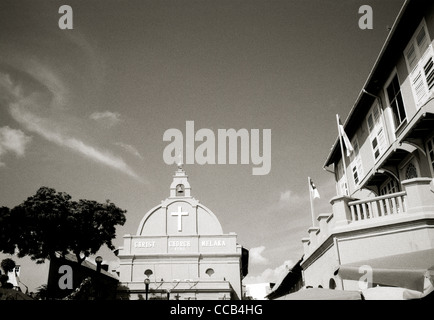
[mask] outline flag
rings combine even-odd
[[[340,118],[338,123],[340,136],[343,138],[344,144],[347,152],[347,157],[351,156],[350,155],[354,150],[354,149],[346,133],[342,124],[341,123]]]
[[[317,198],[321,198],[320,197],[319,193],[315,185],[312,180],[313,179],[309,179],[310,183],[310,191],[312,196],[313,194],[313,199]]]

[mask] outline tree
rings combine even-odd
[[[0,287],[4,288],[8,288],[8,289],[13,287],[13,285],[8,282],[9,278],[8,275],[4,274],[0,275]]]
[[[9,208],[5,207],[0,207],[0,251],[2,251],[6,253],[13,254],[15,249],[15,245],[13,242],[11,237],[13,228],[13,222],[11,216],[11,212]]]
[[[72,215],[69,220],[75,227],[68,229],[74,233],[71,236],[72,241],[70,245],[70,249],[76,256],[79,263],[91,254],[95,254],[103,244],[107,245],[113,251],[115,248],[111,240],[115,238],[116,229],[116,225],[123,225],[126,219],[124,214],[126,211],[120,209],[108,200],[102,204],[95,201],[81,200],[79,202],[75,202],[73,206]],[[85,257],[80,258],[82,252]]]
[[[16,265],[15,261],[9,258],[7,258],[2,260],[0,265],[3,270],[5,273],[6,275],[8,272],[12,272],[16,266]]]
[[[36,296],[36,300],[47,300],[48,296],[47,284],[42,284],[44,285],[39,286],[35,295]]]
[[[0,251],[7,253],[16,250],[18,257],[29,256],[38,263],[42,263],[47,259],[54,259],[57,253],[63,257],[68,253],[74,253],[79,264],[91,254],[95,254],[103,244],[107,245],[110,249],[114,249],[112,241],[115,237],[116,225],[123,225],[126,220],[125,215],[126,211],[119,208],[108,200],[104,203],[87,200],[72,201],[70,195],[64,192],[57,192],[53,188],[41,187],[34,196],[28,198],[21,204],[10,210],[9,215],[5,209],[1,216],[10,227],[6,232],[7,245],[0,244]]]
[[[8,273],[13,271],[16,265],[15,261],[9,258],[6,258],[1,261],[0,265],[2,269],[5,274],[0,275],[0,283],[2,288],[13,288],[13,285],[7,281],[9,281],[9,278]]]

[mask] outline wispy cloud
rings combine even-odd
[[[289,189],[287,189],[279,193],[278,200],[276,194],[274,198],[277,200],[273,201],[266,210],[269,214],[274,213],[280,212],[295,211],[300,208],[301,208],[305,205],[306,199],[308,202],[308,197],[306,198],[299,194]]]
[[[51,95],[51,99],[50,108],[62,108],[66,107],[69,91],[63,83],[59,78],[53,71],[41,64],[34,60],[31,60],[27,65],[26,71],[39,83],[43,85]]]
[[[9,74],[0,73],[0,93],[3,98],[3,99],[8,100],[15,99],[20,96],[21,96],[22,92],[21,91],[21,87],[18,85],[14,84]]]
[[[261,247],[251,248],[249,251],[249,263],[257,265],[259,264],[261,265],[268,264],[268,259],[263,256],[262,253],[264,252],[265,248],[265,246],[259,246]]]
[[[13,129],[8,126],[0,127],[0,159],[5,153],[12,152],[21,157],[24,156],[27,145],[31,142],[32,138],[26,135],[22,131],[17,129]],[[6,165],[0,161],[0,166]]]
[[[66,132],[67,128],[58,124],[48,116],[42,117],[36,114],[33,110],[39,110],[43,109],[42,103],[38,94],[33,92],[25,96],[22,89],[19,85],[14,84],[10,77],[4,73],[0,73],[0,92],[6,91],[8,97],[9,111],[12,117],[28,131],[36,133],[47,140],[60,146],[68,148],[79,153],[87,158],[120,171],[143,183],[146,182],[131,169],[121,157],[116,156],[109,152],[100,150],[71,135]],[[53,91],[64,87],[63,84],[55,84],[58,80],[51,72],[46,71],[44,76],[39,78],[39,81],[44,81],[43,85]],[[51,95],[56,103],[65,103],[65,97],[63,92]]]
[[[13,118],[24,126],[28,130],[38,134],[47,140],[61,146],[69,148],[85,156],[90,159],[108,166],[123,172],[143,183],[143,181],[124,161],[123,159],[115,156],[107,152],[101,151],[92,146],[91,146],[76,138],[67,136],[54,127],[45,119],[39,117],[27,111],[17,103],[15,103],[10,105],[10,112]]]
[[[257,276],[252,276],[248,275],[243,281],[244,284],[267,283],[275,283],[282,279],[287,273],[290,268],[295,264],[292,260],[286,260],[283,264],[273,269],[274,268],[269,268],[265,269],[262,273]]]
[[[116,142],[115,145],[119,146],[125,150],[126,151],[139,158],[143,160],[143,157],[135,147],[131,145],[120,142]]]
[[[90,115],[89,118],[96,121],[104,124],[111,127],[115,125],[121,121],[120,114],[116,112],[106,111],[102,111],[104,112],[95,112]]]

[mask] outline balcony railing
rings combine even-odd
[[[351,211],[351,222],[359,221],[382,217],[399,214],[407,212],[407,208],[406,204],[407,200],[407,192],[400,192],[392,194],[373,198],[354,201],[348,203]]]
[[[429,219],[434,222],[434,196],[433,177],[421,177],[400,181],[404,191],[388,195],[360,200],[357,200],[351,197],[341,195],[334,197],[330,200],[332,207],[332,213],[326,213],[318,215],[319,227],[310,227],[308,230],[309,236],[302,239],[305,257],[307,259],[318,250],[324,250],[326,241],[340,234],[355,231],[359,234],[366,228],[368,230],[375,226],[384,226],[393,229],[401,223],[423,219]],[[326,248],[331,248],[328,244]]]

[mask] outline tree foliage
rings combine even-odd
[[[0,265],[2,270],[3,270],[4,274],[0,274],[0,285],[2,288],[9,289],[13,288],[13,284],[9,283],[9,278],[8,273],[14,270],[14,269],[16,265],[15,261],[9,258],[6,258],[1,261]]]
[[[47,284],[43,284],[37,288],[36,295],[36,299],[39,300],[47,300],[48,296],[48,293]]]
[[[11,286],[14,287],[9,283],[8,282],[9,279],[8,275],[4,274],[1,274],[0,277],[0,287],[5,288],[11,288]]]
[[[80,263],[91,254],[95,254],[103,244],[107,245],[110,249],[114,249],[112,242],[116,235],[116,226],[124,224],[126,220],[125,215],[126,211],[119,208],[108,200],[104,203],[99,203],[95,201],[86,200],[72,201],[70,195],[64,192],[57,192],[53,188],[41,187],[34,196],[28,198],[21,204],[10,210],[0,209],[0,225],[8,226],[8,228],[0,227],[6,233],[2,235],[0,251],[13,254],[16,250],[18,257],[29,256],[38,263],[42,263],[48,258],[54,258],[57,252],[63,257],[68,253],[74,253]]]
[[[12,241],[12,238],[10,237],[13,225],[13,220],[11,217],[11,212],[9,208],[5,207],[0,207],[0,251],[7,253],[13,254],[14,253],[15,245]]]
[[[5,273],[6,275],[9,272],[13,271],[16,266],[16,265],[15,261],[9,258],[6,258],[2,260],[0,264],[1,267]]]

